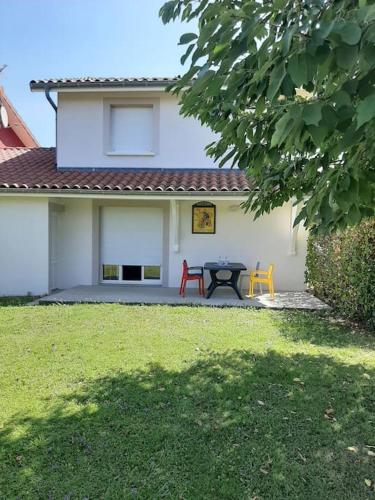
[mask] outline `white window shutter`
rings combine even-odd
[[[129,154],[133,153],[135,154],[150,153],[154,153],[154,109],[152,105],[145,106],[111,106],[110,121],[111,148],[112,152],[121,152]]]

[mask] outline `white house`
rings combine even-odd
[[[80,285],[115,283],[179,287],[182,261],[187,258],[189,265],[199,265],[226,257],[232,261],[243,262],[250,270],[259,260],[262,268],[272,262],[275,266],[275,290],[303,291],[306,247],[306,231],[294,228],[295,208],[288,204],[255,221],[239,207],[251,189],[251,182],[242,171],[234,169],[219,169],[205,153],[204,147],[213,140],[212,132],[193,119],[180,117],[177,98],[165,92],[165,87],[173,80],[157,78],[83,78],[31,81],[31,90],[44,92],[52,105],[50,91],[57,92],[56,121],[57,148],[5,148],[0,151],[0,295],[46,294],[55,289],[64,289]],[[193,232],[192,220],[193,207],[197,204],[215,205],[215,233]]]

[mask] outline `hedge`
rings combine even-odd
[[[375,217],[364,221],[356,227],[350,228],[343,232],[326,237],[310,236],[308,243],[306,280],[315,295],[328,303],[342,316],[353,320],[366,323],[370,328],[375,330]]]

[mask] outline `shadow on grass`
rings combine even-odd
[[[46,417],[36,418],[21,416],[7,423],[0,433],[0,497],[5,498],[190,498],[367,498],[371,492],[364,482],[366,478],[374,479],[374,465],[365,445],[374,445],[374,387],[370,386],[375,377],[375,372],[365,372],[363,367],[338,364],[328,357],[299,355],[285,357],[272,352],[255,356],[247,351],[226,354],[202,353],[202,359],[178,372],[167,371],[155,363],[143,371],[113,373],[106,377],[88,382],[76,381],[73,393],[46,403],[48,411]],[[358,446],[358,453],[348,451],[347,446]]]
[[[349,326],[345,326],[345,322],[324,312],[285,311],[282,314],[273,316],[274,322],[278,327],[281,335],[293,341],[301,341],[308,342],[312,344],[334,347],[360,347],[375,350],[375,332],[366,331],[359,328],[356,330]]]
[[[10,296],[0,297],[0,308],[3,307],[7,307],[24,306],[24,305],[37,299],[39,297],[35,297],[30,295],[31,296]]]

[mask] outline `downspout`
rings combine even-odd
[[[52,246],[51,216],[52,210],[51,206],[48,199],[48,204],[49,208],[48,213],[48,233],[49,237],[48,252],[48,260],[49,264],[48,269],[48,293],[50,294],[52,290],[52,285],[53,285],[51,276],[53,271],[51,271],[53,263],[51,262]],[[51,105],[55,112],[55,168],[57,168],[57,105],[53,100],[50,95],[50,88],[47,83],[44,88],[45,96],[50,105]]]
[[[53,100],[50,94],[50,88],[48,84],[46,84],[44,88],[45,94],[45,96],[47,100],[54,110],[55,112],[55,165],[57,168],[57,109],[58,109],[56,104]]]
[[[45,89],[45,95],[47,100],[53,108],[56,113],[57,113],[57,106],[53,100],[50,95],[50,87],[47,85],[46,84],[44,91]]]

